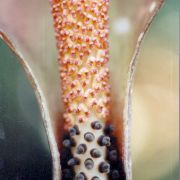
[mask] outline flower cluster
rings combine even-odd
[[[65,109],[64,117],[65,121],[65,129],[69,131],[65,136],[63,142],[63,149],[61,153],[61,163],[63,172],[62,179],[73,179],[74,177],[78,180],[90,179],[92,180],[107,179],[111,169],[112,178],[119,178],[119,174],[117,170],[112,169],[108,160],[118,162],[118,153],[111,141],[110,134],[105,132],[106,126],[106,121],[109,114],[110,95],[109,72],[107,65],[109,59],[108,38],[109,33],[108,24],[108,14],[109,0],[52,0],[51,2],[54,21],[54,25],[56,33],[57,45],[59,57],[60,69],[61,84]]]

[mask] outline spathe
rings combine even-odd
[[[32,82],[37,93],[37,97],[42,108],[42,114],[47,131],[54,164],[54,179],[59,179],[58,154],[57,145],[58,139],[57,132],[61,132],[57,128],[57,124],[62,121],[61,114],[63,111],[62,106],[60,103],[59,78],[56,57],[56,52],[53,28],[50,12],[50,8],[49,3],[41,0],[37,1],[34,0],[20,3],[13,0],[0,2],[0,28],[2,32],[2,37],[6,43],[8,43],[13,50],[20,58]],[[124,157],[124,161],[127,175],[127,179],[131,179],[131,161],[129,151],[129,129],[131,98],[132,83],[135,65],[135,58],[139,49],[139,46],[146,31],[152,19],[157,12],[163,1],[148,1],[142,0],[136,1],[130,0],[128,1],[115,1],[111,2],[111,8],[117,7],[116,14],[112,11],[109,18],[115,19],[115,24],[111,24],[112,30],[110,38],[110,54],[116,54],[118,58],[112,58],[110,62],[111,75],[112,93],[113,102],[112,103],[112,115],[115,125],[119,126],[120,131],[116,133],[122,137],[120,141],[120,148]],[[11,39],[12,45],[3,34],[4,33]],[[120,35],[116,36],[113,32],[113,26],[115,26],[115,32]],[[125,26],[124,29],[119,28],[118,23],[121,25]],[[125,135],[125,140],[123,144],[123,135]],[[113,46],[119,47],[118,54],[117,49]],[[55,135],[57,140],[55,143]]]

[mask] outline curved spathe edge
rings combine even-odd
[[[57,145],[54,134],[50,116],[48,109],[47,103],[43,93],[34,74],[32,70],[28,64],[24,59],[22,54],[15,48],[12,42],[4,32],[0,29],[0,39],[2,39],[8,46],[17,57],[24,70],[33,89],[39,105],[44,125],[48,139],[48,143],[50,148],[52,160],[53,168],[53,180],[60,180],[60,175],[61,169],[60,165],[59,154]]]
[[[124,125],[124,163],[126,175],[126,180],[132,180],[132,168],[131,149],[130,145],[131,141],[131,131],[132,111],[132,100],[133,84],[136,70],[137,64],[137,58],[139,54],[142,42],[153,20],[158,13],[164,2],[164,0],[160,0],[159,4],[156,7],[152,13],[152,14],[148,20],[144,28],[140,33],[137,39],[137,41],[133,55],[129,65],[128,76],[126,90],[125,105],[123,113]]]

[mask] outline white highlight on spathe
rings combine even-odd
[[[155,9],[156,5],[156,3],[157,2],[153,1],[150,6],[149,11],[150,12],[151,12]]]
[[[115,32],[115,33],[120,34],[124,34],[129,32],[131,25],[129,19],[126,17],[122,17],[118,19],[114,22],[113,29]]]

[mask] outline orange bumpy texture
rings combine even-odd
[[[92,115],[104,121],[105,122],[109,114],[110,89],[109,82],[109,71],[107,67],[107,63],[109,59],[108,40],[109,31],[108,26],[108,14],[109,0],[51,0],[52,8],[52,12],[54,20],[59,58],[60,68],[61,84],[63,92],[63,100],[66,111],[64,115],[66,128],[71,128],[74,124],[78,124],[88,120],[88,117]]]

